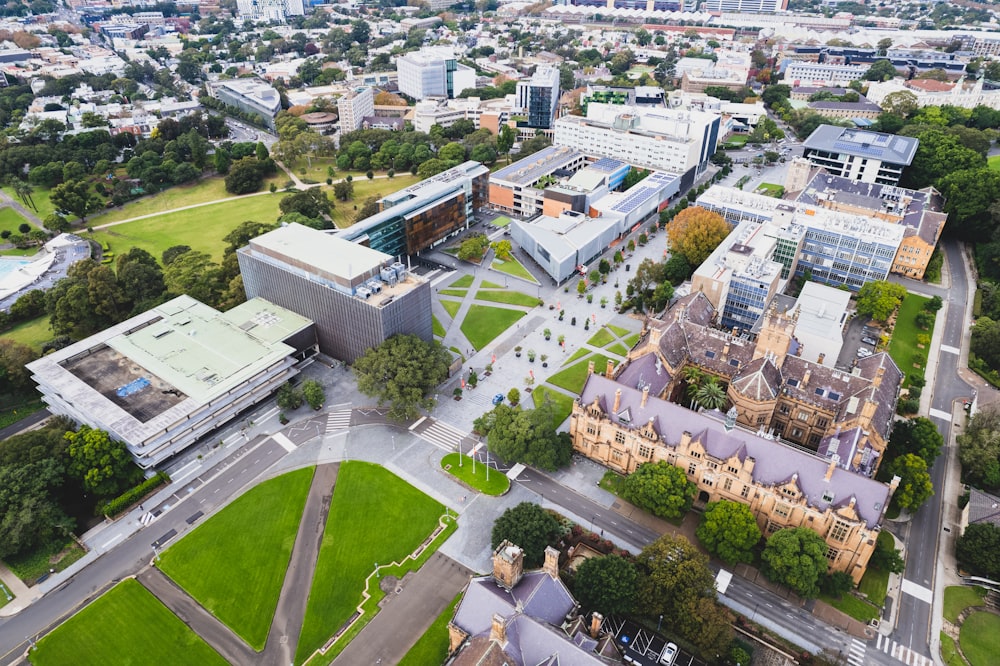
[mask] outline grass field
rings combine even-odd
[[[491,268],[507,274],[527,280],[538,285],[538,282],[523,265],[515,259],[505,261],[498,259],[494,259],[491,265]]]
[[[309,655],[324,644],[350,617],[361,600],[366,578],[372,571],[376,562],[383,564],[401,560],[414,551],[434,529],[444,511],[444,507],[381,467],[361,462],[346,462],[341,465],[319,554],[296,655],[296,663],[300,663]]]
[[[485,280],[481,280],[480,287],[484,289],[504,289],[507,288],[503,285]]]
[[[865,595],[869,601],[880,607],[884,606],[889,576],[889,572],[869,566],[858,586],[858,591]]]
[[[832,598],[826,595],[821,595],[820,599],[855,619],[867,623],[871,620],[879,617],[880,613],[878,608],[871,604],[849,593],[845,593],[840,599]]]
[[[24,205],[26,209],[31,211],[39,218],[43,220],[49,215],[55,212],[55,208],[50,199],[50,189],[38,186],[33,186],[32,199],[38,211],[33,210],[30,206]],[[4,185],[1,189],[15,201],[21,203],[19,198],[10,186]],[[67,219],[76,219],[73,215]]]
[[[1000,171],[1000,155],[996,155],[988,157],[988,165],[990,169]]]
[[[629,329],[618,326],[611,324],[607,324],[607,328],[612,332],[618,336],[623,337],[629,334]]]
[[[986,589],[976,586],[948,586],[945,590],[944,596],[943,617],[953,623],[957,622],[958,617],[963,610],[969,607],[985,606],[984,598]]]
[[[563,362],[563,366],[567,366],[571,364],[575,361],[586,356],[591,353],[589,349],[581,348],[574,352],[567,360]]]
[[[8,604],[14,598],[8,587],[4,583],[0,582],[0,602],[0,608]]]
[[[236,196],[226,191],[223,176],[202,179],[192,184],[170,188],[151,196],[141,198],[87,219],[88,226],[96,226],[191,205],[224,199]],[[283,182],[285,174],[279,174]],[[275,194],[276,198],[281,194]]]
[[[489,478],[487,482],[487,466],[480,464],[473,467],[473,461],[471,457],[458,453],[451,453],[444,456],[441,462],[442,468],[470,487],[490,496],[500,496],[510,488],[510,483],[507,476],[494,470],[489,474]],[[460,458],[463,464],[459,465]]]
[[[755,193],[777,198],[780,198],[784,193],[784,187],[782,186],[770,183],[761,183],[758,187]]]
[[[595,365],[595,372],[602,372],[606,367],[608,357],[603,355],[597,354],[563,369],[549,378],[547,382],[576,394],[580,393],[587,377],[589,362],[593,361]]]
[[[966,666],[966,662],[959,654],[954,640],[945,631],[940,631],[941,649],[941,656],[946,666]]]
[[[540,299],[520,292],[503,290],[499,291],[494,291],[481,289],[474,295],[477,300],[489,301],[532,308],[541,305]]]
[[[446,330],[441,323],[436,317],[437,316],[432,315],[432,329],[433,335],[443,338],[446,334]]]
[[[588,345],[596,347],[604,347],[614,341],[615,339],[611,332],[607,330],[607,327],[602,327],[599,331],[592,336],[587,342]]]
[[[37,666],[60,665],[66,664],[104,666],[108,664],[160,664],[202,666],[223,665],[227,662],[138,582],[133,579],[126,579],[41,639],[30,656],[30,661]]]
[[[639,333],[635,333],[625,337],[623,340],[624,344],[630,349],[635,346],[635,345],[641,337]]]
[[[189,245],[193,249],[209,253],[217,261],[221,260],[225,244],[222,238],[244,221],[251,220],[273,224],[279,215],[279,195],[266,195],[243,198],[184,211],[175,212],[118,225],[86,235],[101,243],[108,243],[115,254],[121,254],[133,247],[139,247],[148,251],[159,261],[164,250],[176,245]]]
[[[608,352],[624,357],[628,354],[629,348],[621,343],[617,343],[607,348]]]
[[[0,231],[8,230],[14,233],[21,233],[18,229],[21,224],[29,221],[13,208],[8,206],[0,209]],[[36,228],[32,224],[32,229]]]
[[[61,545],[57,544],[53,547],[42,549],[20,557],[6,558],[5,563],[12,572],[28,585],[33,585],[37,579],[53,570],[61,572],[86,554],[83,548],[68,538],[65,543]]]
[[[492,224],[498,227],[504,227],[508,226],[511,222],[511,218],[504,216],[499,216],[492,221]]]
[[[908,380],[908,375],[912,373],[922,375],[926,365],[929,348],[929,344],[922,349],[917,346],[917,336],[921,334],[931,335],[932,330],[923,331],[917,327],[914,320],[916,316],[930,299],[925,297],[912,294],[907,294],[900,306],[899,312],[889,347],[889,354]]]
[[[462,289],[466,289],[473,284],[473,276],[469,275],[463,275],[448,285],[449,288]]]
[[[1000,616],[986,612],[974,612],[968,616],[962,625],[959,638],[962,651],[971,666],[988,666],[995,665],[998,652],[1000,652]]]
[[[419,178],[411,174],[407,173],[390,179],[385,178],[369,180],[362,173],[360,177],[355,176],[353,182],[353,197],[349,200],[343,202],[335,199],[332,186],[323,186],[335,206],[330,217],[338,228],[345,228],[354,224],[355,218],[365,199],[372,196],[379,198],[396,192],[404,188],[419,182]],[[344,177],[339,173],[334,182],[340,181]],[[321,182],[325,182],[325,174]]]
[[[736,147],[741,147],[745,145],[749,137],[743,134],[734,134],[726,139],[723,145],[727,147],[731,146]]]
[[[467,294],[467,289],[446,288],[438,290],[438,293],[442,295],[451,296],[460,298],[464,298]]]
[[[524,316],[526,312],[473,304],[469,308],[468,312],[461,325],[461,330],[472,345],[479,350]]]
[[[454,319],[462,305],[461,301],[456,301],[445,299],[440,299],[441,304],[452,319]]]
[[[553,403],[554,425],[557,429],[570,414],[572,410],[573,398],[549,387],[543,385],[535,388],[532,394],[532,399],[536,408],[542,404],[547,399]]]
[[[433,664],[443,664],[448,658],[449,638],[448,625],[462,596],[460,593],[435,620],[425,633],[411,648],[397,666],[425,666]]]
[[[42,344],[52,339],[55,335],[49,327],[49,318],[47,314],[34,319],[19,323],[9,330],[3,333],[4,337],[29,346],[40,352]]]
[[[160,568],[213,614],[258,651],[264,647],[283,583],[313,473],[312,467],[283,475],[254,487],[170,548],[161,557]]]

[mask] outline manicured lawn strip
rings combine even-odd
[[[132,247],[139,247],[147,251],[159,260],[164,250],[176,245],[189,245],[193,249],[209,253],[217,261],[221,260],[225,244],[222,238],[244,221],[251,220],[273,224],[279,215],[280,196],[262,195],[240,199],[162,215],[122,224],[86,235],[100,243],[108,243],[116,254],[124,253]]]
[[[508,226],[511,222],[511,218],[504,216],[499,216],[492,221],[492,224],[499,227],[504,227]],[[1000,165],[996,168],[1000,169]]]
[[[448,285],[449,288],[461,288],[466,289],[471,286],[474,280],[473,276],[467,274],[463,275]]]
[[[162,556],[159,567],[208,610],[258,651],[263,649],[275,611],[314,470],[307,468],[285,474],[254,487],[167,550]]]
[[[300,663],[328,640],[351,617],[361,600],[366,578],[372,571],[376,562],[384,564],[402,560],[416,549],[434,529],[444,511],[443,506],[379,466],[360,462],[346,462],[341,465],[319,554],[296,654],[296,663]]]
[[[587,344],[596,347],[604,347],[614,341],[615,337],[607,329],[607,327],[602,327],[599,331],[592,336],[587,342]]]
[[[433,335],[443,338],[446,334],[446,330],[436,316],[432,315],[432,331]]]
[[[471,305],[467,314],[461,325],[461,330],[472,345],[479,351],[500,334],[524,316],[525,312],[520,311],[473,304]]]
[[[957,647],[954,640],[945,631],[940,631],[941,649],[941,656],[946,666],[967,666],[965,660],[958,653]]]
[[[353,197],[347,201],[340,201],[335,198],[332,186],[322,186],[334,204],[334,208],[331,213],[331,218],[337,228],[346,228],[354,224],[358,211],[368,197],[382,198],[420,181],[415,175],[407,174],[398,175],[391,179],[386,178],[369,180],[362,173],[360,179],[356,174],[353,180]],[[335,184],[347,176],[339,172],[334,179]],[[315,179],[325,183],[325,168],[323,177]]]
[[[510,275],[524,279],[537,284],[539,283],[522,264],[515,259],[505,261],[498,259],[494,259],[492,263],[491,268]]]
[[[5,256],[30,257],[36,255],[40,249],[39,245],[34,247],[22,248],[11,248],[0,250],[0,255]]]
[[[193,184],[173,187],[151,196],[141,198],[87,219],[88,226],[95,226],[201,203],[220,200],[236,196],[226,191],[223,176],[202,179]],[[279,193],[274,197],[281,197]]]
[[[37,351],[40,351],[43,344],[56,336],[49,326],[49,319],[48,315],[43,315],[34,319],[19,323],[9,330],[2,333],[3,337],[13,340],[31,347]]]
[[[446,288],[438,291],[439,294],[461,298],[464,298],[467,294],[468,289],[458,289]]]
[[[8,604],[14,598],[8,587],[4,583],[0,582],[0,602],[0,608]]]
[[[849,593],[845,593],[840,599],[832,598],[825,595],[821,595],[820,599],[855,619],[867,623],[872,619],[879,617],[879,609],[867,602]]]
[[[485,280],[480,283],[481,288],[492,289],[504,289],[507,288],[503,285]]]
[[[619,337],[623,337],[629,334],[629,330],[616,325],[608,324],[605,326]]]
[[[0,231],[7,230],[20,235],[19,226],[24,223],[28,223],[28,220],[21,215],[15,208],[9,207],[0,208]],[[36,229],[35,225],[31,225],[32,229]]]
[[[532,399],[536,408],[543,404],[546,399],[550,400],[553,404],[554,424],[557,428],[569,416],[572,410],[573,398],[549,387],[543,386],[538,386],[532,393]]]
[[[922,331],[916,325],[914,319],[929,299],[915,294],[907,294],[900,307],[889,348],[889,354],[908,380],[908,375],[912,373],[922,375],[926,366],[929,344],[922,349],[918,348],[916,339],[919,334],[924,333],[929,337],[933,329]],[[913,367],[919,364],[919,368]]]
[[[446,299],[440,299],[440,302],[451,318],[454,319],[462,305],[461,301],[454,301]]]
[[[39,218],[43,220],[49,215],[55,212],[55,206],[51,203],[50,196],[50,188],[32,185],[33,191],[31,197],[38,211],[25,204],[21,203],[26,209],[32,212]],[[13,200],[21,204],[20,198],[15,193],[12,187],[5,185],[1,189]],[[67,219],[72,220],[76,220],[75,216],[70,215]]]
[[[621,343],[617,343],[606,349],[609,352],[623,357],[628,354],[629,348]]]
[[[776,197],[784,189],[782,186],[770,183],[761,183],[757,189],[757,193],[769,196]]]
[[[492,291],[481,289],[476,293],[475,298],[479,300],[495,302],[532,308],[538,306],[540,302],[538,298],[520,292],[512,291]]]
[[[496,496],[501,495],[509,489],[510,483],[506,475],[493,470],[489,474],[489,478],[487,482],[487,465],[477,464],[473,468],[473,459],[467,455],[456,453],[451,453],[444,456],[441,462],[442,469],[467,485],[487,495]],[[459,463],[461,458],[461,467]]]
[[[607,470],[604,474],[601,480],[598,484],[601,488],[617,496],[620,495],[624,487],[625,477],[611,470]]]
[[[626,336],[623,341],[628,347],[630,349],[635,346],[635,345],[641,337],[639,333],[636,333]]]
[[[986,612],[978,611],[969,615],[964,621],[960,630],[960,643],[963,654],[971,666],[988,666],[996,664],[997,655],[1000,650],[1000,616]]]
[[[979,607],[985,605],[984,599],[987,589],[976,586],[950,586],[945,588],[943,611],[943,617],[953,623],[958,622],[958,617],[964,609],[971,607]]]
[[[563,364],[563,366],[567,366],[571,364],[575,361],[591,353],[590,349],[582,348],[574,352]]]
[[[865,595],[868,600],[880,608],[884,606],[889,576],[889,572],[873,567],[869,567],[860,582],[858,588],[859,592]]]
[[[549,378],[548,383],[565,389],[573,393],[579,394],[582,389],[587,377],[589,362],[593,360],[595,367],[595,372],[602,372],[606,367],[608,357],[598,354],[585,360],[579,362],[562,370]]]
[[[40,640],[30,656],[30,661],[37,666],[72,664],[102,666],[109,664],[161,664],[202,666],[225,665],[226,661],[137,581],[130,578],[120,583]]]
[[[432,664],[443,664],[448,657],[449,639],[448,625],[463,595],[459,594],[436,619],[424,634],[411,648],[397,666],[424,666]]]

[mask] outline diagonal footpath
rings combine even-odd
[[[172,612],[194,631],[231,664],[250,664],[258,661],[258,654],[224,624],[212,615],[157,568],[148,567],[136,577],[140,583],[155,596]]]
[[[339,468],[339,463],[317,465],[301,520],[281,592],[264,651],[257,661],[262,664],[293,664],[315,568]]]

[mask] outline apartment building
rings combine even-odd
[[[237,11],[241,21],[285,23],[289,16],[299,16],[304,15],[303,0],[237,0]]]
[[[448,47],[424,47],[418,51],[404,54],[396,58],[397,83],[399,91],[419,101],[429,98],[454,98],[464,90],[477,87],[475,70],[458,62],[452,49]]]
[[[373,87],[360,87],[349,91],[337,100],[337,103],[341,133],[346,133],[361,129],[365,118],[375,116],[374,97]]]
[[[803,143],[803,156],[815,166],[825,168],[830,174],[864,182],[891,185],[898,185],[904,169],[912,163],[919,141],[915,138],[821,124]]]
[[[558,68],[551,66],[543,66],[538,68],[528,81],[517,82],[515,106],[524,111],[527,116],[527,126],[542,129],[550,129],[558,106],[560,90],[560,77]]]

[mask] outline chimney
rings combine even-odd
[[[686,450],[690,445],[692,437],[691,433],[687,431],[683,431],[681,435],[679,446],[682,450]]]
[[[641,407],[645,407],[648,399],[649,393],[649,385],[646,385],[643,389],[641,403]]]
[[[605,377],[609,378],[613,377],[614,369],[614,362],[610,359],[607,360],[606,368]]]
[[[490,636],[490,640],[498,643],[502,646],[507,643],[506,634],[506,619],[498,613],[494,613],[492,617]]]
[[[595,367],[594,361],[589,361],[588,364],[588,376],[592,375],[594,373]]]
[[[590,630],[590,634],[592,638],[597,639],[603,619],[603,616],[599,613],[595,611],[592,615],[591,620]]]
[[[755,467],[755,458],[747,456],[744,461],[743,468],[747,473],[752,475]]]
[[[828,482],[831,480],[834,471],[837,466],[837,462],[835,459],[831,459],[827,470],[823,479]]]
[[[876,374],[872,382],[874,387],[877,388],[879,387],[883,378],[885,370],[881,364],[876,370]]]
[[[557,579],[559,576],[559,551],[551,546],[547,546],[544,552],[544,559],[543,570],[550,575],[553,579]]]
[[[731,345],[729,340],[727,340],[723,348],[722,355],[724,359],[728,356],[730,349]]]
[[[821,365],[822,365],[825,359],[825,354],[821,353],[818,357],[817,363]]]
[[[811,377],[811,368],[807,368],[802,378],[801,387],[803,388],[807,387],[809,381]]]
[[[616,389],[614,401],[612,411],[613,413],[617,413],[619,409],[620,405],[621,397],[621,388]]]

